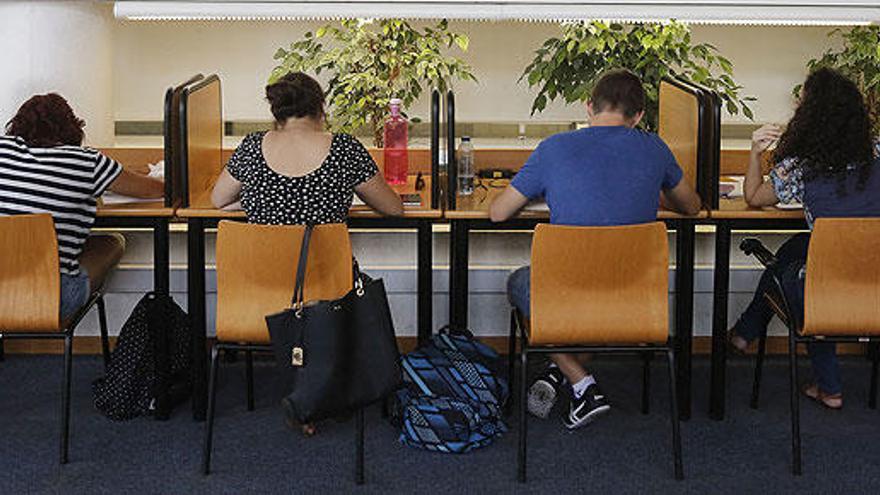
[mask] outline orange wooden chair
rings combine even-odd
[[[803,319],[796,315],[783,290],[781,279],[774,277],[776,287],[773,293],[764,294],[774,311],[789,329],[790,396],[792,439],[792,470],[795,475],[801,475],[802,469],[799,405],[797,344],[816,342],[845,343],[866,343],[873,349],[871,377],[868,395],[870,408],[876,408],[879,357],[876,350],[880,342],[880,218],[819,218],[815,223],[809,246],[806,269]],[[774,263],[776,258],[757,240],[747,239],[740,246],[748,254],[754,254],[765,266]],[[759,343],[751,406],[757,409],[758,395],[766,336],[762,336]]]
[[[98,306],[101,337],[105,369],[109,361],[109,347],[105,309],[103,281],[109,271],[118,261],[122,253],[121,248],[115,251],[99,250],[111,254],[102,260],[90,259],[81,262],[94,273],[92,279],[97,281],[86,304],[73,315],[64,321],[60,320],[60,276],[57,239],[52,218],[49,214],[0,216],[0,339],[64,339],[64,362],[62,398],[60,464],[68,463],[72,356],[74,331],[83,318],[94,305]],[[104,242],[90,238],[88,242]]]
[[[217,299],[216,340],[211,353],[207,423],[202,468],[204,474],[209,474],[219,359],[220,351],[245,351],[248,389],[248,409],[253,410],[253,381],[252,352],[272,352],[271,344],[265,317],[290,307],[294,288],[300,248],[305,230],[304,226],[261,225],[222,220],[219,224],[216,246]],[[353,288],[352,250],[347,228],[344,224],[316,225],[312,234],[308,256],[304,290],[304,301],[331,300],[341,298]],[[363,412],[357,412],[358,443],[358,483],[363,480]]]
[[[668,330],[668,245],[666,228],[662,222],[615,227],[575,227],[541,224],[536,228],[532,244],[531,267],[531,314],[528,326],[516,309],[511,313],[509,368],[512,386],[516,333],[520,333],[519,425],[518,480],[526,481],[527,425],[526,401],[529,357],[534,354],[598,352],[647,354],[665,351],[668,357],[675,478],[683,478],[675,379],[674,352]],[[645,383],[642,410],[646,409],[647,383]]]

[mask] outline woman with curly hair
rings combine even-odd
[[[6,136],[0,135],[0,216],[48,213],[53,217],[58,244],[61,281],[60,317],[67,319],[86,303],[91,292],[100,287],[111,269],[120,260],[124,246],[124,239],[118,235],[89,236],[95,219],[97,198],[107,189],[126,195],[145,198],[161,198],[164,193],[163,181],[124,170],[120,164],[96,150],[82,147],[84,120],[78,119],[63,96],[52,93],[34,96],[24,103],[6,126]]]
[[[812,229],[814,219],[824,217],[867,217],[880,216],[880,163],[877,146],[871,133],[871,121],[861,93],[854,83],[834,70],[823,68],[811,73],[803,87],[800,103],[785,131],[774,125],[763,126],[753,134],[749,168],[744,183],[745,200],[752,207],[770,206],[779,203],[802,203],[808,226]],[[777,263],[763,274],[754,299],[730,332],[731,345],[737,351],[744,352],[751,341],[766,333],[773,312],[762,294],[773,285],[773,273],[781,276],[786,294],[793,307],[803,309],[803,279],[810,235],[805,233],[796,235],[783,244],[776,253]],[[815,382],[806,386],[802,391],[806,396],[831,409],[839,409],[843,406],[840,374],[834,344],[814,343],[808,346]],[[761,168],[761,154],[778,141],[769,180],[764,180]]]

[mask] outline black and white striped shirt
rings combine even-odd
[[[53,217],[59,246],[60,271],[64,274],[75,275],[79,273],[78,257],[94,222],[96,211],[96,200],[122,171],[121,165],[96,150],[68,145],[49,148],[31,148],[20,137],[0,136],[0,216],[23,214],[50,213]]]

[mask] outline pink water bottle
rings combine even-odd
[[[408,122],[405,117],[400,114],[401,99],[395,98],[390,100],[390,115],[384,122],[384,178],[390,184],[403,184],[407,183],[408,163],[408,153],[407,149],[408,139]]]

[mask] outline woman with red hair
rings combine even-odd
[[[127,171],[117,162],[95,150],[82,147],[84,120],[77,118],[63,96],[53,93],[33,97],[24,103],[6,127],[6,136],[0,136],[0,216],[47,213],[52,215],[58,240],[61,281],[61,319],[69,317],[87,301],[91,292],[101,286],[106,275],[121,257],[125,240],[120,236],[89,236],[95,218],[97,198],[107,189],[126,195],[143,198],[161,198],[165,192],[162,181]]]

